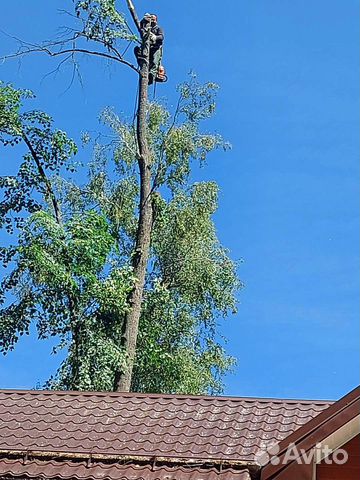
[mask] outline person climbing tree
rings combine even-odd
[[[149,86],[155,81],[158,82],[165,82],[167,79],[164,68],[161,64],[163,49],[164,33],[162,28],[157,24],[157,15],[155,14],[146,13],[140,23],[142,39],[148,34],[150,35],[150,46],[149,69]],[[134,51],[139,65],[144,58],[141,47],[137,46]]]
[[[158,82],[164,81],[164,73],[161,68],[161,64],[163,49],[164,33],[162,29],[157,22],[157,14],[150,14],[151,21],[150,38],[150,55],[149,78],[149,84],[152,84],[154,80]]]

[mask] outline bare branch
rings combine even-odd
[[[72,86],[74,82],[74,81],[76,74],[82,89],[84,88],[81,74],[78,63],[75,58],[75,54],[73,52],[70,56],[73,67],[72,70],[72,76],[68,86],[67,87],[63,92],[62,95],[69,91]]]
[[[40,85],[41,85],[46,78],[52,75],[54,75],[54,79],[60,71],[61,66],[69,60],[73,56],[70,54],[64,58],[56,67],[56,68],[49,72],[44,75],[41,80]]]
[[[71,16],[69,17],[76,19],[74,20],[78,20],[78,16],[76,16],[76,15],[72,13],[67,10],[63,9],[57,9],[57,11],[61,14],[68,16]]]
[[[64,27],[62,34],[57,40],[36,44],[24,41],[16,37],[3,32],[6,35],[16,41],[19,45],[18,52],[3,56],[2,60],[14,58],[20,58],[28,54],[37,52],[44,53],[51,57],[66,56],[67,60],[72,60],[74,64],[73,75],[78,72],[78,67],[74,59],[74,54],[82,53],[88,55],[96,56],[126,65],[138,74],[140,74],[140,70],[138,66],[130,61],[126,60],[124,57],[131,43],[131,41],[122,53],[107,37],[106,32],[103,31],[100,35],[90,36],[85,33],[85,26],[83,20],[79,19],[83,22],[83,29],[78,30],[68,27]],[[138,18],[132,0],[127,0],[128,7],[132,17],[140,32],[140,22]],[[94,47],[94,49],[88,47],[87,44],[80,43],[80,39],[93,42],[100,44],[102,48]],[[75,16],[65,10],[60,12],[75,18]],[[61,62],[59,66],[55,71],[56,73],[59,67],[65,62]]]
[[[39,45],[32,47],[26,47],[25,51],[23,49],[13,54],[7,55],[3,57],[3,60],[21,57],[30,53],[35,53],[37,52],[44,53],[52,57],[55,57],[68,54],[79,53],[83,53],[89,55],[97,56],[108,59],[113,60],[126,65],[139,74],[139,69],[133,64],[124,59],[121,55],[115,48],[110,49],[115,53],[112,55],[107,53],[94,50],[90,50],[85,48],[67,48],[62,50],[56,51],[50,50],[50,45],[44,46]]]

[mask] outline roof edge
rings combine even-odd
[[[144,398],[160,398],[169,399],[174,398],[200,400],[239,401],[259,402],[286,403],[292,404],[292,403],[328,405],[335,403],[335,400],[300,399],[288,398],[256,397],[221,396],[201,395],[173,394],[143,393],[133,392],[80,391],[66,390],[37,390],[15,389],[0,389],[0,393],[10,394],[15,393],[17,394],[48,395],[54,394],[59,395],[88,396],[109,397]]]
[[[6,450],[0,449],[0,456],[5,458],[14,457],[40,459],[46,459],[50,458],[54,459],[75,460],[117,461],[130,461],[142,463],[157,462],[175,465],[199,466],[205,464],[211,464],[215,466],[239,467],[249,468],[257,472],[261,468],[259,463],[242,460],[215,458],[206,458],[193,456],[190,458],[184,457],[180,457],[145,455],[111,455],[105,454],[79,453],[48,451],[24,450]]]

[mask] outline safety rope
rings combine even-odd
[[[152,100],[154,101],[156,98],[156,87],[157,83],[155,78],[154,82],[153,91],[153,95]]]
[[[138,82],[136,93],[134,108],[134,110],[132,122],[133,126],[134,126],[135,121],[137,114],[138,103],[139,89],[139,84]]]
[[[134,140],[135,146],[137,143],[137,134],[135,124],[135,120],[137,116],[138,101],[139,93],[139,83],[138,83],[135,100],[134,110],[132,122],[133,132],[134,136]]]

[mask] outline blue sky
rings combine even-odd
[[[220,206],[215,218],[219,236],[234,258],[244,260],[238,272],[246,287],[239,294],[239,313],[222,325],[222,331],[229,340],[227,349],[239,359],[236,371],[226,379],[226,395],[308,398],[338,398],[356,385],[359,379],[359,212],[358,208],[359,98],[358,29],[359,4],[357,0],[228,0],[224,2],[184,0],[180,2],[137,0],[138,12],[155,11],[166,33],[165,62],[170,79],[167,84],[158,86],[157,94],[175,102],[175,86],[183,80],[190,68],[197,72],[201,80],[211,80],[220,83],[217,114],[210,127],[222,134],[234,145],[231,152],[213,154],[206,168],[195,172],[194,179],[215,179],[221,187]],[[82,59],[83,88],[77,82],[65,93],[71,77],[71,70],[65,67],[57,76],[43,77],[57,66],[48,57],[32,56],[21,61],[7,61],[1,65],[1,79],[35,91],[38,95],[34,105],[52,114],[58,126],[77,139],[81,131],[96,130],[98,113],[107,104],[131,115],[134,107],[135,81],[133,73],[89,58]],[[45,1],[13,0],[2,4],[1,30],[30,41],[52,38],[68,20],[58,9],[72,9],[71,0]],[[0,360],[0,388],[30,388],[44,381],[56,368],[59,358],[49,356],[51,346],[32,337],[21,340],[15,352]],[[14,162],[3,149],[0,153],[0,174],[14,172]],[[15,49],[14,41],[1,34],[0,56]]]

